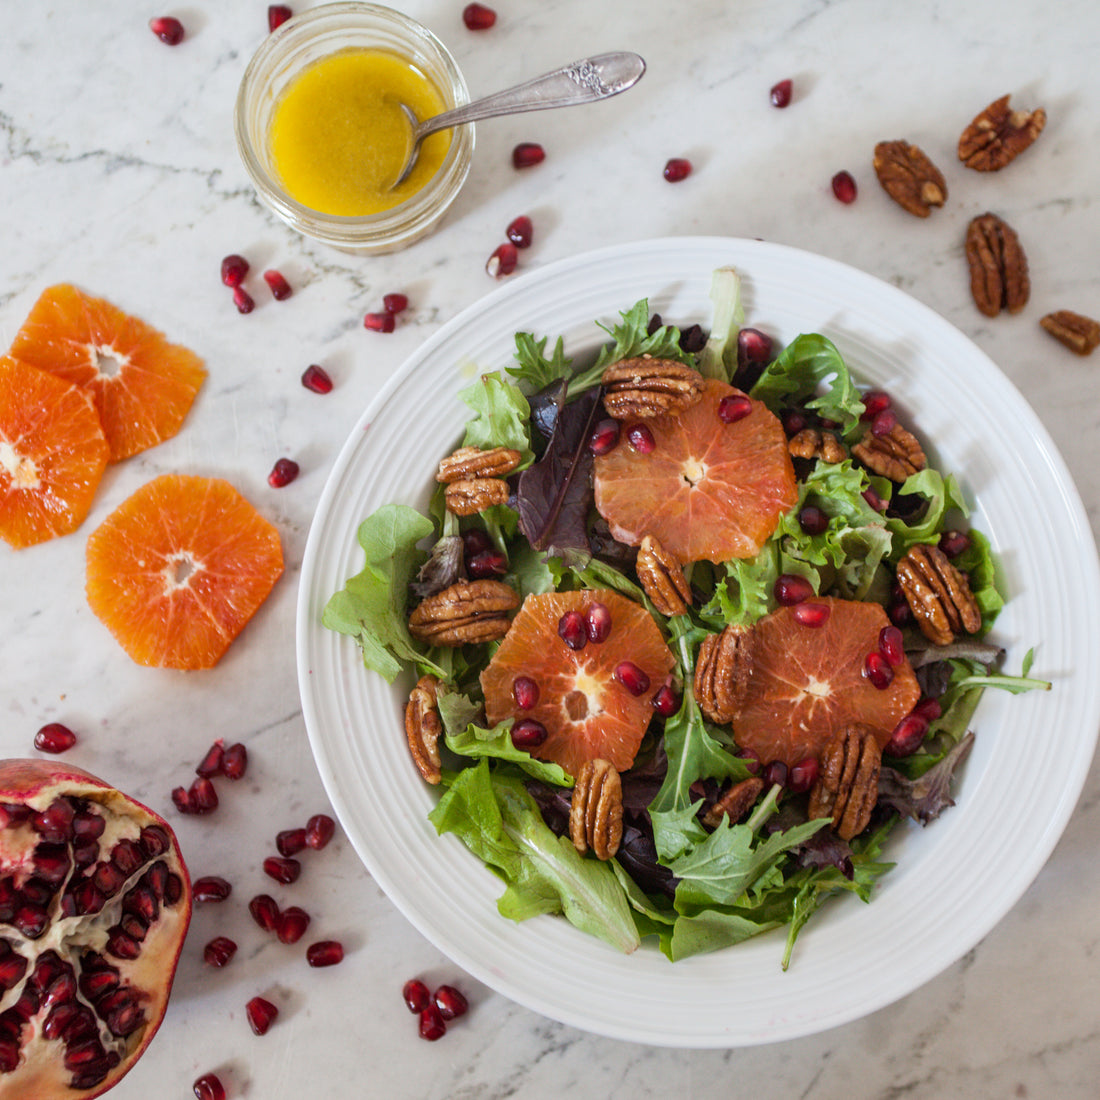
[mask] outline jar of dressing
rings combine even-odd
[[[235,110],[236,139],[241,158],[261,200],[301,234],[345,250],[372,254],[404,248],[433,230],[456,197],[468,174],[474,145],[472,125],[432,135],[422,143],[417,166],[399,188],[392,187],[410,146],[411,127],[397,103],[405,102],[421,119],[469,101],[465,82],[450,52],[428,29],[395,10],[368,3],[344,2],[320,6],[296,15],[268,36],[248,65],[240,87]]]

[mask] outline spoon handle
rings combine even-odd
[[[418,125],[414,135],[416,140],[442,129],[499,115],[562,107],[592,102],[613,96],[633,86],[645,72],[645,62],[639,55],[629,52],[611,52],[583,59],[506,90],[484,97],[426,120]]]

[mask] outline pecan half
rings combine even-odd
[[[677,414],[696,404],[701,398],[705,381],[698,371],[676,361],[643,356],[622,360],[608,367],[603,373],[604,405],[610,417],[621,420],[631,418],[649,418],[665,414]]]
[[[519,595],[504,582],[486,579],[458,582],[426,598],[414,609],[409,619],[409,629],[413,637],[433,645],[453,646],[497,640],[506,634],[509,626],[508,612],[519,606]]]
[[[834,464],[842,462],[847,456],[847,452],[835,433],[828,431],[822,431],[812,428],[805,428],[798,432],[789,440],[788,449],[792,456],[807,459],[819,458],[827,463]]]
[[[810,793],[808,812],[809,818],[832,817],[834,831],[844,840],[850,840],[866,828],[877,799],[881,753],[872,729],[862,724],[856,723],[847,727],[827,745],[822,755],[820,775]]]
[[[1004,308],[1010,313],[1017,313],[1027,304],[1030,289],[1027,260],[1015,231],[996,215],[986,213],[973,219],[968,225],[965,242],[965,250],[970,272],[970,283],[972,296],[979,310],[987,316],[994,317]]]
[[[415,765],[422,778],[430,784],[438,784],[441,779],[441,762],[438,741],[443,729],[437,706],[437,691],[439,682],[434,676],[426,675],[420,678],[410,694],[405,710],[404,721],[408,744]]]
[[[741,819],[755,803],[765,786],[764,780],[760,777],[752,776],[733,784],[722,795],[703,815],[702,822],[708,828],[716,828],[724,817],[728,817],[731,823],[735,823]]]
[[[694,672],[693,685],[696,698],[705,717],[717,724],[730,723],[740,707],[753,673],[752,634],[748,627],[731,624],[720,633],[707,635],[701,643]]]
[[[1006,95],[992,103],[977,115],[961,134],[958,144],[958,157],[967,167],[980,171],[995,171],[1004,167],[1032,144],[1045,126],[1046,114],[1044,109],[1038,108],[1031,112],[1011,110],[1008,105],[1010,96]]]
[[[578,771],[572,793],[569,822],[571,839],[578,852],[584,854],[590,847],[599,860],[608,860],[615,855],[621,842],[623,808],[621,782],[618,772],[607,760],[596,759],[585,762]]]
[[[669,617],[682,614],[692,602],[691,590],[679,562],[652,535],[646,535],[641,542],[636,560],[636,571],[646,593],[656,609],[662,614]]]
[[[926,457],[916,437],[898,423],[887,434],[876,435],[869,429],[860,441],[852,447],[852,453],[862,464],[875,473],[899,483],[903,482],[910,476],[925,468]]]
[[[947,199],[947,187],[943,175],[919,147],[903,140],[879,142],[875,147],[873,163],[878,180],[889,196],[910,213],[923,218],[928,217],[933,206],[942,207]]]
[[[453,514],[463,516],[477,514],[491,506],[507,503],[511,492],[506,481],[488,476],[454,481],[446,485],[444,493],[446,509]]]
[[[499,446],[486,451],[476,447],[462,447],[441,461],[436,476],[437,482],[448,483],[470,479],[500,477],[514,470],[522,458],[520,451]]]
[[[948,645],[958,633],[976,633],[982,626],[981,613],[966,578],[936,545],[920,544],[911,548],[897,565],[897,578],[920,630],[935,645]]]
[[[1052,335],[1068,348],[1081,356],[1089,355],[1100,343],[1100,323],[1092,319],[1068,310],[1061,310],[1045,315],[1039,322],[1043,329]]]

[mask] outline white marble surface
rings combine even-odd
[[[356,259],[299,239],[256,203],[235,153],[230,119],[238,79],[266,30],[266,4],[204,0],[160,10],[119,0],[0,0],[4,34],[0,54],[0,342],[5,348],[41,289],[69,280],[144,317],[206,358],[210,376],[178,437],[108,471],[87,524],[75,535],[20,553],[0,545],[5,630],[0,637],[0,750],[28,756],[36,728],[62,720],[82,735],[70,758],[165,812],[177,827],[194,875],[223,873],[236,887],[229,903],[197,911],[164,1027],[141,1062],[112,1095],[124,1100],[188,1095],[198,1073],[217,1069],[234,1097],[632,1097],[761,1095],[804,1098],[1095,1097],[1100,1059],[1099,869],[1100,779],[1095,765],[1065,835],[1026,896],[975,950],[921,989],[861,1021],[797,1041],[736,1051],[674,1051],[603,1039],[542,1019],[465,977],[392,908],[342,837],[308,860],[300,882],[271,892],[310,910],[317,934],[344,939],[349,955],[341,968],[319,972],[251,925],[244,903],[270,884],[258,867],[276,832],[328,807],[303,728],[294,672],[293,635],[297,578],[312,511],[341,443],[374,392],[439,324],[494,288],[482,265],[516,213],[533,216],[537,242],[520,260],[527,270],[596,246],[662,235],[720,234],[768,238],[838,258],[904,288],[969,334],[1021,389],[1061,446],[1096,529],[1100,522],[1098,359],[1077,360],[1038,329],[1038,317],[1056,307],[1100,315],[1097,190],[1100,186],[1100,10],[1093,0],[886,4],[878,0],[686,0],[498,0],[498,26],[478,35],[461,26],[462,0],[410,0],[401,6],[448,41],[477,94],[593,51],[634,48],[648,60],[648,75],[629,95],[581,112],[554,112],[481,123],[469,185],[437,234],[398,256]],[[227,476],[280,528],[288,567],[274,594],[215,671],[185,675],[135,667],[87,609],[83,596],[83,545],[88,532],[140,484],[165,471]],[[1021,315],[985,320],[970,303],[961,240],[968,219],[989,208],[1017,228],[1031,263],[1032,301]],[[1050,122],[1036,147],[1002,174],[966,172],[953,157],[957,135],[978,109],[1007,91],[1019,106],[1046,106]],[[914,140],[944,169],[949,203],[925,222],[907,215],[880,191],[869,164],[874,143],[887,137]],[[168,800],[216,735],[247,742],[250,772],[210,819],[179,818]],[[415,974],[462,985],[473,1009],[439,1044],[422,1043],[399,997],[402,981]],[[256,311],[239,317],[218,277],[219,259],[230,251],[285,272],[296,293],[278,304],[255,278]],[[364,332],[360,317],[398,289],[413,305],[392,336]],[[242,1008],[254,993],[268,993],[283,1013],[266,1038],[251,1035]],[[242,951],[224,972],[202,965],[201,946],[216,932],[234,936]],[[179,48],[164,47],[145,26],[149,15],[177,14],[190,32]],[[549,156],[539,168],[516,174],[508,154],[518,140],[542,141]],[[282,453],[300,461],[302,476],[282,491],[267,487],[266,472]],[[329,397],[311,395],[297,381],[309,362],[323,364],[337,384]],[[828,181],[842,167],[856,175],[861,195],[850,208],[835,202]],[[691,157],[696,173],[673,187],[660,174],[668,156]],[[768,87],[785,76],[795,80],[795,100],[785,112],[769,106]]]

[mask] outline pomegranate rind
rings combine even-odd
[[[819,760],[826,744],[847,725],[857,722],[870,726],[881,750],[889,740],[898,721],[910,712],[920,698],[920,688],[908,659],[893,669],[894,679],[886,689],[876,688],[863,674],[866,656],[878,649],[879,631],[890,623],[885,611],[875,603],[815,597],[830,613],[820,628],[799,624],[793,607],[782,607],[757,621],[751,629],[752,677],[732,720],[735,742],[765,763],[778,759],[790,767],[810,756]]]
[[[530,752],[535,758],[556,762],[573,777],[586,760],[606,759],[620,772],[630,768],[653,715],[652,697],[668,679],[676,663],[653,618],[644,608],[612,590],[584,590],[528,595],[481,678],[488,722],[493,725],[509,718],[531,718],[542,723],[548,731],[547,740]],[[611,631],[603,643],[588,642],[581,650],[570,649],[558,635],[558,622],[567,611],[584,612],[594,601],[604,604],[611,612]],[[614,671],[622,661],[632,661],[648,676],[649,690],[637,697],[615,679]],[[539,700],[533,708],[520,711],[512,696],[513,681],[520,675],[534,679],[539,686]],[[577,720],[565,708],[572,692],[582,692],[587,713]]]
[[[279,532],[230,483],[222,479],[182,475],[164,475],[146,484],[120,505],[89,537],[86,555],[86,593],[89,605],[135,662],[147,666],[186,669],[213,668],[259,608],[284,570]]]
[[[682,563],[706,560],[717,562],[754,557],[775,530],[782,516],[798,501],[798,488],[785,434],[778,418],[761,402],[752,400],[749,415],[728,425],[719,418],[718,407],[723,398],[743,392],[717,379],[707,380],[701,400],[678,415],[666,415],[646,420],[656,445],[648,454],[634,450],[623,435],[619,444],[608,453],[595,456],[594,479],[595,505],[617,540],[636,547],[649,534]]]
[[[109,448],[96,411],[89,397],[79,388],[12,357],[0,356],[0,536],[15,548],[23,548],[72,532],[85,520],[107,464]]]
[[[58,284],[43,291],[16,335],[10,354],[88,391],[95,403],[110,449],[110,459],[113,463],[160,443],[177,433],[207,374],[201,358],[184,346],[169,343],[162,333],[101,298],[92,297],[69,284]],[[101,355],[110,365],[108,372],[100,369]]]
[[[133,823],[133,834],[150,825],[159,826],[168,838],[168,849],[160,856],[182,883],[181,896],[176,905],[161,907],[136,960],[118,961],[123,984],[134,986],[147,994],[141,1003],[147,1019],[124,1042],[120,1060],[96,1086],[75,1090],[69,1085],[74,1074],[63,1065],[64,1048],[59,1041],[42,1038],[40,1029],[48,1010],[37,1013],[27,1022],[28,1038],[21,1048],[21,1061],[14,1071],[0,1074],[0,1096],[50,1100],[77,1096],[92,1100],[115,1086],[139,1060],[163,1021],[192,912],[191,879],[173,829],[159,814],[96,776],[75,765],[32,759],[0,759],[0,803],[21,803],[42,811],[60,795],[98,803],[106,810]],[[32,854],[38,839],[28,827],[0,829],[0,878],[28,874],[20,859]],[[66,942],[73,942],[71,929],[68,941],[27,941],[62,952]],[[0,935],[19,944],[13,929],[0,922]],[[33,958],[26,976],[33,970]]]

